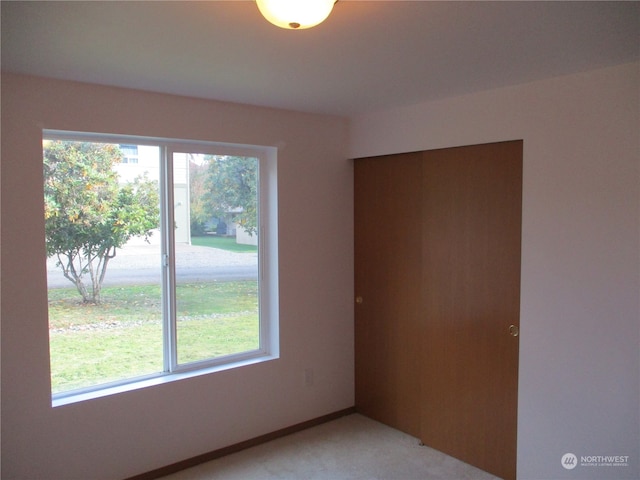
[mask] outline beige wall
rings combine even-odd
[[[636,63],[366,115],[353,119],[350,126],[350,157],[359,157],[516,139],[524,139],[523,220],[518,456],[518,478],[535,480],[567,478],[620,479],[640,478],[639,384],[640,378],[639,294],[640,106],[640,64]],[[564,453],[583,455],[629,455],[630,467],[579,467],[570,471],[563,469],[559,460]]]
[[[2,478],[75,479],[117,479],[141,473],[353,405],[352,212],[352,171],[346,156],[346,121],[336,117],[318,116],[142,92],[2,74],[2,188],[1,192],[2,234]],[[280,359],[260,364],[55,408],[51,407],[48,364],[48,339],[42,189],[41,132],[43,128],[191,139],[278,147],[280,298]],[[314,368],[314,386],[305,387],[303,369]]]

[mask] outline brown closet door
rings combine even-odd
[[[420,301],[421,224],[422,215],[420,198],[422,153],[414,153],[355,160],[355,212],[355,387],[356,407],[359,412],[417,437],[420,430],[419,378],[421,345],[418,328]]]
[[[422,397],[420,438],[428,445],[505,479],[516,479],[516,445],[519,320],[522,168],[522,141],[516,141],[424,152],[423,191],[423,263],[422,276],[424,309],[422,313],[423,340],[421,357]]]

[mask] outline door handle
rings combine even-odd
[[[517,337],[519,334],[519,330],[518,326],[512,324],[512,325],[509,326],[509,334],[514,337]]]
[[[362,304],[363,302],[363,297],[361,296],[356,296],[355,301],[358,304]]]

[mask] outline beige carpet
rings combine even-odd
[[[495,480],[496,477],[425,446],[420,446],[417,439],[360,415],[354,414],[203,464],[163,478],[167,480],[248,480],[297,479],[306,480],[426,480],[437,479],[460,480],[468,479]]]

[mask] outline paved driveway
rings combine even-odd
[[[257,253],[236,253],[214,248],[188,245],[184,244],[176,244],[176,250],[177,270],[176,274],[178,282],[191,281],[238,280],[257,279]],[[159,245],[130,245],[118,250],[115,258],[110,260],[103,285],[140,284],[160,283],[161,267]],[[71,287],[72,283],[64,277],[60,268],[56,266],[56,258],[49,258],[47,262],[47,275],[49,288]]]

